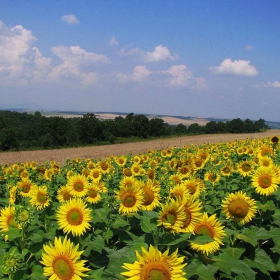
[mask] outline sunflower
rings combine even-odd
[[[184,222],[186,219],[186,215],[184,209],[184,208],[178,201],[178,200],[171,199],[169,202],[164,205],[161,205],[161,209],[159,213],[157,226],[163,226],[166,228],[171,230],[171,232],[180,232],[180,228],[182,227]]]
[[[114,159],[117,164],[119,165],[117,166],[124,167],[125,166],[127,162],[127,158],[125,156],[121,156],[119,157],[115,157]]]
[[[264,157],[260,157],[259,160],[259,165],[265,167],[271,167],[273,165],[273,161],[271,157],[267,156],[262,156]]]
[[[15,207],[11,206],[8,206],[2,209],[1,208],[0,217],[0,232],[6,232],[8,231],[10,227],[15,227],[22,228],[15,222],[14,218],[15,212]]]
[[[270,140],[273,145],[274,143],[274,145],[279,143],[279,136],[275,136],[277,135],[273,136],[272,136]]]
[[[196,201],[194,197],[187,196],[183,196],[183,197],[179,202],[184,208],[184,210],[186,218],[183,223],[181,227],[181,231],[184,232],[194,232],[195,227],[200,221],[202,217],[201,208],[202,210],[201,202],[197,200]]]
[[[221,177],[219,173],[215,171],[207,171],[204,175],[204,180],[206,181],[210,181],[208,182],[212,183],[213,186],[218,182],[220,181]]]
[[[90,203],[92,203],[94,204],[100,201],[102,198],[99,192],[100,192],[100,189],[98,184],[95,184],[93,183],[89,185],[87,189],[87,192],[85,200]]]
[[[142,247],[142,256],[137,250],[136,253],[137,260],[133,264],[125,263],[123,264],[122,268],[126,269],[127,271],[120,273],[124,276],[128,278],[128,280],[161,279],[183,280],[187,278],[183,277],[186,273],[182,269],[188,264],[184,263],[184,257],[178,257],[178,249],[173,253],[169,255],[169,249],[162,253],[156,248],[155,249],[151,244],[148,251]]]
[[[187,196],[189,197],[190,195],[189,190],[183,185],[185,184],[178,184],[180,185],[175,185],[172,189],[171,188],[169,193],[170,197],[171,197],[175,199],[178,198],[184,198],[182,197]]]
[[[228,165],[226,165],[222,167],[221,170],[222,175],[226,176],[230,176],[232,172],[231,167]]]
[[[143,203],[142,210],[146,210],[151,211],[158,206],[159,206],[160,194],[159,195],[160,189],[161,188],[157,185],[155,185],[153,181],[149,180],[146,182],[140,182],[139,185],[142,190],[144,195],[144,199]]]
[[[86,195],[87,189],[87,188],[89,184],[86,177],[83,175],[75,175],[70,177],[66,185],[70,192],[70,194],[74,196],[75,197],[82,197]]]
[[[222,240],[226,235],[225,231],[222,229],[224,228],[221,224],[216,217],[216,214],[212,215],[209,218],[208,215],[205,211],[202,218],[199,223],[195,226],[195,231],[194,229],[195,234],[198,234],[208,236],[213,240],[205,244],[200,244],[193,241],[190,242],[190,246],[193,250],[206,254],[206,255],[211,254],[219,250],[220,249],[220,245],[223,245]]]
[[[239,173],[244,177],[246,176],[250,176],[252,174],[253,168],[253,162],[251,161],[244,161],[239,164],[238,169]]]
[[[40,263],[44,265],[44,270],[43,275],[48,277],[53,280],[80,280],[84,277],[89,276],[84,273],[90,270],[84,266],[86,260],[80,260],[80,256],[82,255],[83,251],[78,251],[79,244],[75,246],[66,236],[63,241],[59,238],[55,237],[54,241],[54,245],[50,243],[47,245],[43,245],[42,261],[41,259]]]
[[[132,163],[131,169],[130,167],[133,176],[143,176],[145,172],[145,171],[141,166],[140,164],[134,163],[133,165]]]
[[[10,188],[9,191],[9,204],[11,205],[15,204],[15,203],[17,196],[17,188],[18,187],[14,186]]]
[[[147,175],[148,179],[153,180],[156,178],[156,174],[157,174],[155,169],[148,169],[146,173],[146,177]]]
[[[271,146],[267,145],[263,145],[263,146],[259,148],[258,153],[258,154],[260,157],[267,156],[273,156],[273,148]]]
[[[119,191],[115,191],[117,200],[121,201],[120,202],[119,213],[126,214],[138,212],[142,207],[144,202],[144,195],[143,190],[136,185],[134,186],[130,186],[122,187],[121,186]]]
[[[110,170],[110,166],[108,162],[104,160],[105,161],[100,161],[98,165],[102,173],[108,173]]]
[[[89,175],[90,179],[91,179],[95,182],[97,182],[101,180],[103,174],[100,168],[94,168],[91,170],[90,171]]]
[[[182,185],[186,188],[191,195],[192,196],[195,198],[197,198],[204,189],[204,184],[202,180],[198,178],[193,177],[189,177],[187,180],[183,181]]]
[[[20,196],[21,195],[24,197],[30,197],[31,189],[36,186],[35,185],[31,180],[27,179],[22,179],[21,181],[17,183],[17,186],[20,192]]]
[[[280,183],[280,179],[279,175],[274,168],[265,167],[261,167],[256,170],[252,176],[252,185],[256,190],[256,192],[262,195],[266,195],[267,196],[275,192],[278,188],[278,184]]]
[[[56,216],[58,221],[59,229],[63,229],[63,232],[67,234],[70,232],[75,236],[79,236],[83,234],[86,230],[90,228],[90,224],[89,223],[91,220],[91,210],[87,208],[87,205],[83,202],[81,198],[77,198],[75,199],[71,199],[65,202],[58,208]]]
[[[231,219],[232,218],[235,222],[239,222],[242,224],[246,224],[244,223],[250,222],[257,212],[256,201],[247,196],[241,191],[237,191],[239,192],[228,194],[226,198],[222,202],[222,207],[227,219]]]
[[[41,187],[36,186],[31,190],[30,199],[30,204],[36,207],[38,209],[36,210],[41,210],[48,206],[49,205],[51,200],[50,199],[47,190],[47,186],[39,186]]]
[[[74,197],[72,196],[74,195],[71,195],[68,187],[66,186],[62,186],[58,189],[57,194],[57,198],[59,202],[64,202]]]
[[[177,173],[173,175],[171,175],[169,176],[169,180],[175,184],[176,185],[178,185],[182,183],[184,178],[184,176],[178,173]]]
[[[124,168],[122,172],[124,176],[129,177],[131,177],[133,175],[131,169],[129,168]]]

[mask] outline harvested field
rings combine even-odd
[[[235,140],[257,139],[274,136],[275,135],[280,136],[280,130],[271,129],[265,132],[248,134],[211,134],[191,136],[186,136],[162,139],[151,140],[149,141],[119,144],[106,145],[102,146],[96,146],[77,148],[70,148],[49,150],[31,151],[7,152],[0,152],[0,164],[11,164],[23,162],[34,161],[38,162],[40,164],[53,160],[60,164],[64,164],[67,159],[74,159],[79,157],[83,159],[86,158],[101,159],[112,155],[117,156],[131,153],[134,155],[146,152],[149,150],[157,150],[166,149],[175,146],[179,147],[188,146],[192,144],[200,145],[201,144],[208,143],[227,142]]]

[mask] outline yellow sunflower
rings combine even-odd
[[[168,229],[172,232],[180,232],[181,227],[182,227],[184,222],[186,219],[186,215],[184,209],[184,208],[177,200],[171,199],[169,202],[164,205],[161,205],[161,209],[159,212],[158,221],[157,225],[159,226],[163,226]]]
[[[79,244],[75,246],[66,236],[63,241],[59,238],[55,237],[54,241],[54,245],[50,243],[47,245],[43,245],[43,250],[41,264],[45,266],[43,269],[43,275],[48,277],[52,280],[80,280],[84,277],[89,276],[83,272],[86,272],[90,270],[84,266],[86,261],[84,260],[80,260],[80,256],[82,255],[83,251],[78,251]]]
[[[207,171],[204,175],[204,180],[206,181],[210,181],[208,182],[212,183],[213,186],[220,181],[221,177],[219,173],[216,171]]]
[[[239,222],[242,224],[246,224],[244,223],[250,222],[255,215],[257,211],[256,201],[247,196],[241,191],[237,191],[239,192],[228,194],[226,198],[222,202],[222,207],[227,219],[231,219],[232,218],[235,222]]]
[[[124,214],[134,213],[139,211],[142,207],[144,202],[144,194],[142,189],[137,186],[128,186],[124,187],[120,187],[120,191],[115,191],[117,200],[121,201],[120,202],[119,213]]]
[[[70,177],[66,185],[70,192],[70,194],[74,196],[75,197],[82,197],[86,195],[88,184],[89,186],[89,183],[84,175],[75,175]]]
[[[20,196],[21,195],[24,197],[30,197],[31,190],[35,185],[31,180],[27,179],[22,179],[21,181],[17,183],[17,186],[20,192]]]
[[[226,235],[225,231],[222,229],[224,228],[221,224],[216,217],[216,214],[212,215],[209,218],[208,215],[205,211],[202,218],[200,221],[196,226],[194,231],[196,235],[197,234],[208,236],[213,240],[205,244],[200,244],[193,241],[190,242],[190,245],[193,250],[206,254],[206,255],[211,254],[219,250],[220,249],[220,245],[223,245],[222,240]]]
[[[183,183],[182,184],[176,185],[172,188],[171,188],[169,193],[170,197],[174,198],[175,199],[181,198],[181,199],[185,196],[189,197],[190,195],[189,189],[187,189]]]
[[[184,232],[194,232],[195,227],[200,221],[202,217],[202,215],[201,208],[202,210],[201,202],[197,200],[192,196],[184,196],[179,202],[184,208],[184,210],[186,218],[183,222],[183,224],[181,227],[181,231]]]
[[[132,163],[131,169],[130,167],[133,176],[143,176],[145,174],[145,170],[142,168],[140,164],[134,163],[133,165]]]
[[[182,183],[184,179],[184,176],[178,173],[174,174],[169,176],[169,180],[172,182],[176,185],[178,185]]]
[[[173,253],[169,255],[169,249],[162,253],[156,248],[155,249],[151,244],[148,251],[142,247],[142,256],[137,250],[136,253],[137,260],[132,264],[124,263],[122,267],[128,271],[120,273],[129,280],[156,279],[184,280],[187,279],[183,276],[186,274],[183,269],[188,263],[184,263],[184,257],[178,257],[178,249]]]
[[[221,170],[222,175],[227,176],[227,177],[231,175],[232,173],[231,167],[228,165],[226,165],[222,167]]]
[[[193,177],[189,177],[187,180],[183,181],[182,185],[186,188],[192,197],[197,198],[204,189],[204,184],[202,180],[198,178]]]
[[[79,236],[83,234],[86,230],[90,228],[90,226],[89,222],[92,220],[91,215],[91,210],[87,208],[87,205],[83,202],[81,198],[77,198],[75,199],[71,199],[65,202],[58,208],[57,212],[56,217],[58,221],[59,229],[63,229],[63,232],[67,234],[70,232],[75,236]]]
[[[51,201],[48,194],[47,187],[48,186],[39,186],[41,187],[36,186],[31,190],[30,199],[30,204],[36,207],[37,210],[41,210],[48,206],[49,205]]]
[[[0,232],[2,232],[3,233],[8,231],[10,227],[15,227],[22,228],[15,222],[14,218],[15,212],[15,207],[11,206],[8,206],[2,209],[1,208],[0,217]]]
[[[267,145],[265,145],[261,146],[258,150],[258,154],[260,157],[267,156],[273,156],[273,148],[271,146]]]
[[[273,161],[271,157],[267,156],[262,156],[264,157],[260,157],[259,160],[259,165],[265,167],[271,167],[273,165]]]
[[[93,168],[90,172],[89,176],[93,181],[97,182],[101,180],[103,174],[100,168]]]
[[[71,195],[68,187],[66,186],[62,186],[58,189],[57,194],[57,198],[59,202],[64,202],[74,197],[72,196],[74,195]]]
[[[245,177],[246,176],[250,176],[252,174],[253,170],[254,163],[251,161],[244,161],[239,163],[238,170],[241,175]]]
[[[146,182],[140,182],[139,185],[142,190],[144,195],[144,199],[143,203],[142,210],[146,210],[151,211],[156,208],[159,204],[160,196],[159,191],[160,193],[160,188],[157,184],[156,186],[153,181],[149,180]]]
[[[280,178],[278,174],[276,173],[275,169],[267,167],[261,167],[256,170],[255,171],[252,176],[252,185],[256,190],[257,193],[268,196],[273,193],[278,189],[278,185],[280,182]]]
[[[121,167],[124,167],[125,166],[127,162],[127,158],[125,156],[121,156],[119,157],[115,157],[114,159],[117,164]]]
[[[98,184],[93,183],[89,185],[87,189],[87,193],[85,199],[87,202],[95,204],[95,203],[99,202],[102,198],[99,192],[101,192]]]
[[[10,188],[9,191],[9,204],[11,205],[15,204],[15,203],[17,196],[17,188],[18,187],[14,186]]]

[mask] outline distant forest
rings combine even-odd
[[[48,117],[44,116],[38,111],[33,114],[8,111],[0,111],[0,151],[14,151],[25,150],[48,149],[67,147],[75,147],[93,145],[120,143],[144,139],[152,139],[162,137],[201,134],[230,133],[253,133],[267,130],[269,128],[266,124],[264,118],[254,122],[249,119],[243,121],[239,118],[224,122],[220,121],[219,122],[211,121],[204,126],[194,123],[188,126],[182,124],[174,125],[169,125],[159,118],[154,118],[150,119],[141,114],[137,115],[130,113],[124,117],[119,116],[112,120],[99,120],[94,114],[90,113],[85,114],[80,118],[75,117],[71,118],[65,118],[57,116]]]

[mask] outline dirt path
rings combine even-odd
[[[79,157],[83,159],[86,158],[92,158],[99,159],[107,157],[111,155],[117,156],[131,153],[134,155],[146,152],[150,150],[166,149],[175,146],[180,147],[194,144],[198,145],[206,143],[227,142],[235,140],[250,139],[257,139],[274,136],[275,135],[280,136],[280,130],[276,130],[272,129],[262,133],[246,134],[217,134],[176,137],[172,138],[154,140],[142,142],[97,146],[78,148],[72,148],[48,150],[32,151],[6,152],[0,152],[0,164],[9,164],[9,165],[22,162],[35,161],[40,164],[54,160],[60,164],[64,164],[67,159],[74,159]]]

